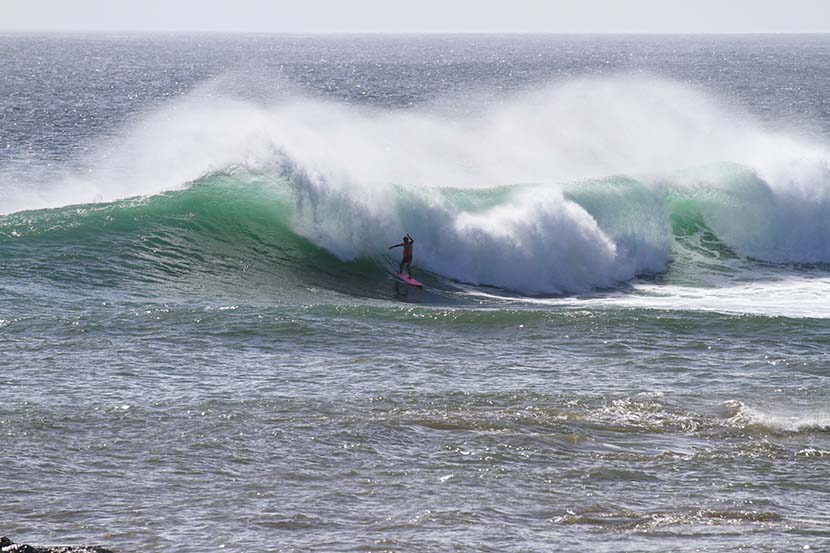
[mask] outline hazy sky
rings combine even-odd
[[[308,33],[353,33],[368,32],[401,33],[445,32],[610,33],[830,32],[830,0],[412,0],[405,2],[393,0],[23,0],[0,0],[0,31],[93,30],[118,31],[226,31]]]

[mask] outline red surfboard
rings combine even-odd
[[[417,287],[421,287],[424,285],[417,280],[405,274],[399,272],[395,272],[394,275],[408,284]]]

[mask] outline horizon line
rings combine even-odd
[[[246,30],[164,29],[0,29],[0,34],[193,34],[297,36],[462,36],[746,36],[753,35],[757,36],[768,35],[776,36],[785,35],[830,35],[830,31],[581,31],[577,32],[543,31],[268,31]]]

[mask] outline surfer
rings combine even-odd
[[[404,265],[406,265],[409,276],[412,279],[411,268],[411,264],[413,256],[413,246],[414,240],[407,233],[403,238],[403,242],[389,247],[391,249],[398,247],[403,247],[403,257],[400,263],[399,269],[399,273],[402,273]]]

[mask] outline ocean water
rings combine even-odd
[[[97,543],[122,551],[733,551],[823,550],[830,542],[830,87],[828,36],[409,36],[31,35],[0,35],[0,403],[0,534],[28,543]],[[414,274],[426,287],[411,289],[388,274],[401,252],[386,249],[408,231],[415,239]]]

